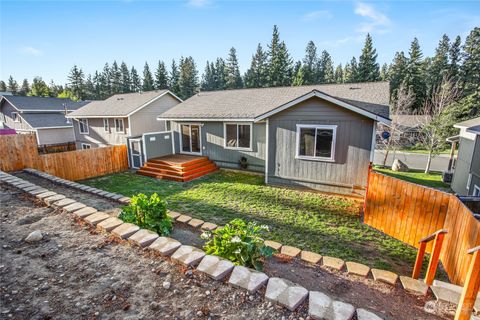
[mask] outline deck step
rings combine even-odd
[[[164,179],[182,182],[189,181],[218,170],[217,166],[207,157],[199,157],[179,155],[173,155],[151,159],[145,163],[143,167],[137,170],[137,174],[143,175],[160,179]]]
[[[438,300],[449,302],[457,305],[460,299],[463,288],[460,286],[437,280],[434,280],[433,284],[432,284],[431,288],[435,296]],[[480,293],[477,297],[474,307],[475,312],[480,311]]]

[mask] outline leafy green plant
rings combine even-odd
[[[261,236],[268,230],[268,226],[262,225],[258,225],[254,222],[246,222],[241,219],[234,219],[228,223],[223,227],[218,228],[213,231],[207,231],[202,234],[202,238],[207,240],[204,248],[206,253],[216,255],[227,259],[231,261],[236,265],[240,265],[248,267],[253,267],[259,270],[262,269],[264,259],[273,255],[273,249],[264,245],[264,240]]]
[[[159,195],[155,193],[148,197],[144,194],[140,193],[131,198],[131,201],[129,205],[122,208],[122,213],[118,216],[122,221],[136,224],[140,227],[154,231],[163,236],[168,235],[171,233],[173,226],[173,220],[167,215],[166,202],[161,199]]]

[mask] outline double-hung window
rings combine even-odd
[[[297,127],[296,152],[296,158],[301,159],[324,161],[334,161],[335,157],[336,125],[322,125],[298,124]]]
[[[251,150],[252,146],[252,124],[250,123],[245,124],[241,123],[225,123],[224,126],[225,148]]]
[[[110,130],[109,120],[108,118],[104,118],[103,121],[104,130],[105,132],[109,132]]]
[[[78,120],[79,128],[80,135],[81,134],[87,134],[89,133],[88,124],[88,119],[84,118]]]
[[[123,119],[118,118],[116,119],[115,120],[115,131],[118,132],[124,132],[124,123]]]

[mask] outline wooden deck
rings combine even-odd
[[[145,163],[143,167],[137,170],[137,174],[153,177],[160,179],[164,179],[183,182],[189,181],[218,170],[217,166],[206,156],[198,156],[178,154],[174,154],[150,159]]]

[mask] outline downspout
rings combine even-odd
[[[266,132],[265,157],[265,184],[268,184],[268,173],[269,155],[269,118],[267,118],[266,121]]]

